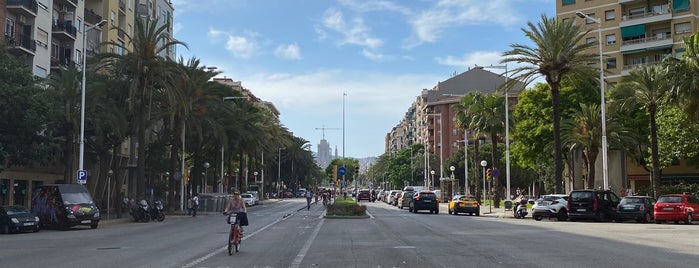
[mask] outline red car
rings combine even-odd
[[[693,195],[685,194],[669,194],[665,195],[661,195],[657,200],[654,206],[655,223],[660,224],[664,221],[674,221],[675,223],[679,223],[679,221],[683,221],[687,224],[691,224],[693,220],[699,220],[699,198]]]
[[[371,199],[370,190],[362,189],[363,190],[359,190],[359,194],[357,198],[357,201],[365,200],[370,201]]]

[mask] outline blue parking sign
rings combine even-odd
[[[80,184],[86,184],[87,180],[87,171],[85,170],[78,170],[77,175],[77,182]]]

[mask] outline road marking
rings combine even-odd
[[[324,219],[321,219],[317,225],[313,232],[302,248],[299,252],[294,260],[289,267],[292,268],[298,268],[303,260],[310,247],[312,243],[315,239],[319,232],[323,223],[324,223]]]
[[[197,259],[196,259],[188,264],[181,266],[184,268],[193,267],[206,260],[218,254],[220,254],[225,251],[227,251],[227,246],[226,246],[212,252]],[[241,240],[243,241],[248,239],[257,234],[278,223],[279,222],[287,219],[289,215],[285,215],[287,216],[280,218],[248,235],[244,235],[244,236]]]

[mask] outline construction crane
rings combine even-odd
[[[325,140],[325,130],[341,130],[341,128],[328,128],[324,126],[320,127],[322,128],[314,128],[317,130],[322,130],[323,140]]]

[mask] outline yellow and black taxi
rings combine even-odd
[[[480,216],[480,204],[476,200],[474,196],[468,195],[455,195],[450,201],[448,207],[448,213],[456,215],[459,213],[469,213],[469,215],[473,215]]]

